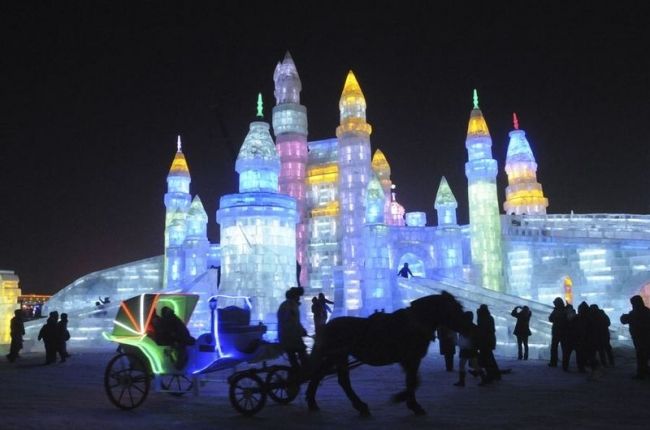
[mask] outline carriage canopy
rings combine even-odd
[[[176,315],[186,324],[188,323],[199,299],[199,296],[194,294],[167,294],[160,293],[156,294],[142,294],[123,301],[122,302],[115,318],[112,336],[141,336],[145,335],[153,317],[154,313],[160,315],[162,308],[166,306],[172,309]]]

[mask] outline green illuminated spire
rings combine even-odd
[[[262,94],[260,93],[258,93],[257,106],[257,117],[262,118],[264,117],[263,112],[263,107]]]
[[[477,90],[475,88],[473,91],[473,99],[474,109],[479,109],[479,105],[478,98]]]
[[[439,185],[434,205],[435,209],[441,208],[445,206],[450,206],[457,207],[457,202],[449,185],[445,177],[443,176]]]

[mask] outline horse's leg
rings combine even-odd
[[[344,358],[338,361],[336,366],[338,377],[338,382],[352,403],[354,408],[359,411],[362,416],[370,416],[368,405],[361,400],[356,394],[352,388],[349,373],[349,368],[346,356]]]
[[[315,399],[317,390],[320,383],[324,377],[326,373],[321,369],[323,368],[319,368],[314,370],[310,379],[306,392],[306,399],[308,407],[310,411],[316,411],[320,410]]]
[[[426,413],[417,401],[415,396],[415,392],[419,384],[418,376],[418,372],[421,359],[419,358],[414,360],[409,361],[402,364],[406,374],[406,401],[407,407],[413,411],[417,415],[423,415]]]

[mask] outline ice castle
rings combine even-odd
[[[339,103],[340,121],[334,138],[308,142],[307,108],[300,103],[302,84],[292,57],[288,53],[274,70],[275,98],[271,124],[264,122],[260,99],[257,120],[251,123],[233,169],[239,174],[239,192],[220,197],[216,220],[220,227],[221,243],[209,243],[206,231],[208,217],[198,196],[191,197],[190,170],[179,139],[167,180],[164,255],[85,275],[51,298],[44,312],[54,309],[70,313],[72,337],[79,345],[98,344],[101,331],[109,328],[121,300],[142,293],[161,291],[195,292],[203,297],[190,324],[196,333],[205,327],[208,314],[204,299],[215,293],[250,296],[257,319],[273,326],[278,304],[283,300],[286,289],[297,284],[297,270],[307,298],[322,292],[335,302],[335,315],[367,315],[378,309],[391,310],[408,305],[410,299],[444,290],[454,293],[471,310],[487,302],[496,318],[500,346],[507,347],[513,343],[511,308],[526,303],[533,311],[531,343],[541,348],[548,343],[550,302],[558,296],[577,304],[583,300],[600,305],[608,313],[621,340],[625,333],[616,324],[619,315],[628,309],[630,296],[641,293],[650,306],[650,215],[621,214],[546,214],[549,203],[537,178],[537,166],[531,146],[515,115],[503,169],[508,177],[505,202],[499,203],[496,180],[500,167],[492,152],[492,139],[475,90],[467,131],[465,171],[468,183],[469,225],[457,224],[457,200],[445,178],[426,178],[431,183],[439,183],[436,193],[432,187],[430,197],[437,214],[437,225],[430,225],[424,212],[408,212],[398,203],[388,161],[380,148],[371,153],[371,127],[366,118],[366,100],[354,73],[347,73]],[[407,261],[415,277],[407,279],[396,277],[397,270]],[[303,306],[304,319],[309,322],[308,307]],[[33,338],[36,328],[31,326],[27,334]]]

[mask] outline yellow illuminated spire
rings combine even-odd
[[[337,128],[337,137],[339,132],[343,133],[348,132],[358,132],[370,134],[372,129],[370,125],[366,123],[366,102],[360,86],[353,72],[349,71],[347,75],[339,103],[340,115],[340,127]]]
[[[478,105],[478,95],[476,90],[474,90],[473,95],[473,100],[474,106],[471,112],[467,132],[468,136],[489,136],[489,130],[486,122],[480,109]]]
[[[390,166],[383,152],[379,149],[377,149],[374,154],[372,160],[372,168],[380,177],[380,173],[386,173],[390,176]]]
[[[189,169],[186,160],[182,151],[181,138],[179,134],[177,142],[177,151],[171,166],[170,170],[169,175],[178,176],[189,176]]]

